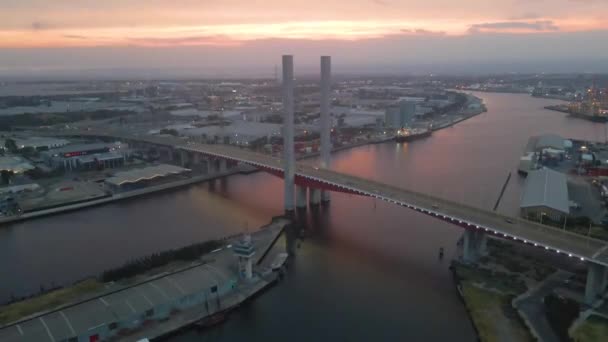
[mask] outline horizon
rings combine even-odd
[[[58,1],[26,0],[6,5],[0,16],[0,77],[34,79],[44,79],[56,77],[79,78],[81,73],[91,73],[103,78],[130,75],[146,78],[171,77],[232,77],[236,74],[257,77],[271,77],[283,54],[294,54],[297,74],[318,69],[318,55],[332,55],[336,72],[345,74],[404,73],[486,74],[491,73],[608,73],[608,46],[608,25],[599,14],[608,12],[608,2],[589,0],[554,0],[549,7],[547,1],[531,1],[513,0],[490,4],[480,0],[471,0],[454,3],[446,0],[416,1],[368,0],[305,3],[272,1],[263,6],[238,0],[219,3],[181,0],[171,2],[134,0],[124,1]]]

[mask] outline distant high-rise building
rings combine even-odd
[[[406,127],[410,125],[415,115],[416,111],[416,103],[411,101],[400,101],[398,105],[389,107],[386,109],[385,118],[385,126],[393,128],[399,128]]]

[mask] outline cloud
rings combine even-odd
[[[80,35],[66,34],[64,35],[63,36],[63,37],[71,39],[88,39],[88,37]]]
[[[415,35],[425,35],[438,36],[442,36],[448,34],[444,31],[435,31],[424,29],[401,29],[400,32],[404,34]]]
[[[129,44],[140,46],[198,46],[205,45],[228,46],[236,46],[241,44],[241,42],[226,36],[220,35],[201,35],[199,36],[176,37],[164,38],[148,37],[126,38]]]
[[[542,16],[536,13],[532,12],[527,12],[520,15],[511,17],[510,16],[509,20],[523,20],[538,19],[542,17]]]
[[[45,30],[51,28],[51,25],[45,22],[39,21],[35,21],[31,23],[31,27],[32,29],[37,31],[40,30]]]
[[[382,6],[386,6],[390,5],[388,1],[384,0],[371,0],[374,4]]]
[[[495,22],[476,24],[471,25],[468,30],[469,33],[484,33],[491,32],[495,33],[504,32],[512,33],[525,32],[550,32],[559,31],[559,27],[550,20],[538,20],[536,21],[511,21]]]

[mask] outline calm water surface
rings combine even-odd
[[[260,340],[289,339],[299,341],[322,340],[356,341],[381,340],[433,340],[474,341],[474,333],[449,275],[447,262],[437,260],[438,247],[445,247],[447,256],[452,256],[461,231],[457,228],[396,206],[352,195],[333,194],[331,204],[308,217],[309,236],[300,247],[289,276],[281,283],[232,316],[227,323],[202,335],[192,331],[173,337],[171,341]],[[240,175],[182,190],[17,224],[0,230],[0,299],[37,291],[40,285],[63,284],[120,264],[132,258],[258,227],[282,212],[282,181],[264,173]],[[515,173],[518,161],[529,136],[544,133],[555,133],[579,139],[605,140],[603,124],[568,118],[563,114],[541,108],[556,101],[511,94],[482,94],[490,111],[450,128],[437,132],[430,138],[403,145],[390,143],[363,147],[338,153],[334,156],[333,167],[338,170],[485,208],[491,209],[509,171],[514,175],[498,210],[506,214],[516,214],[522,182]]]

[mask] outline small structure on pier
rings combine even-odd
[[[255,248],[251,239],[251,235],[245,234],[242,239],[241,239],[234,245],[233,250],[238,259],[239,267],[239,274],[245,279],[252,279],[253,274],[252,269],[252,259],[255,254]]]

